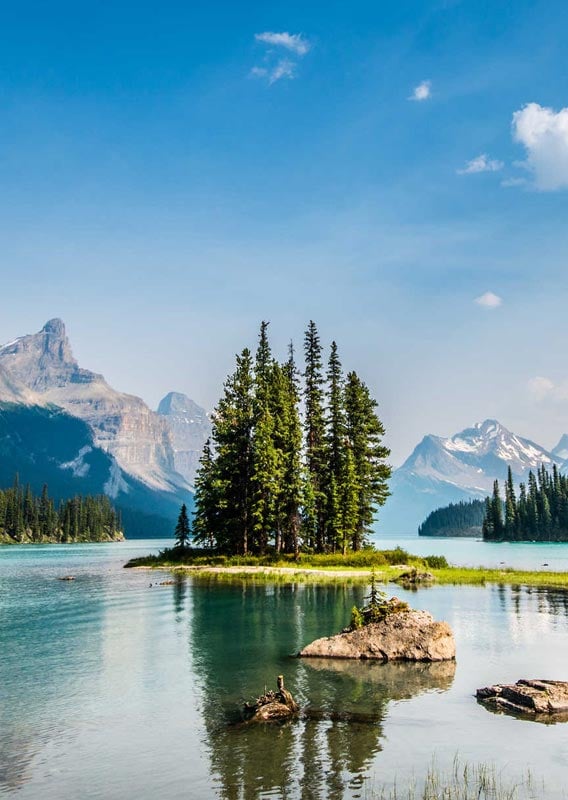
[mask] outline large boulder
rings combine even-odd
[[[451,660],[455,658],[455,641],[449,623],[435,621],[429,612],[416,610],[410,610],[404,613],[389,614],[382,621],[368,624],[351,631],[346,631],[337,635],[318,639],[308,645],[299,653],[299,657],[316,657],[354,659],[377,659],[383,661],[399,660],[404,661],[426,661],[430,662]]]
[[[519,680],[516,684],[502,685],[496,685],[478,689],[476,695],[481,702],[493,709],[537,716],[547,715],[559,719],[568,720],[568,682],[549,680]]]

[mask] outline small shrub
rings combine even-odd
[[[449,564],[445,556],[441,555],[429,555],[424,558],[424,562],[429,568],[436,569],[445,569],[449,567]]]
[[[363,615],[360,610],[357,606],[353,606],[351,612],[351,617],[350,628],[353,630],[360,628],[364,625],[364,619]]]

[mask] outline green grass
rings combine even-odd
[[[433,556],[419,557],[399,548],[392,550],[379,550],[367,549],[344,556],[340,554],[302,554],[296,559],[292,556],[281,555],[251,556],[227,556],[201,550],[187,549],[183,551],[174,548],[164,550],[160,554],[133,559],[127,563],[125,567],[174,568],[194,567],[199,568],[199,573],[226,579],[235,578],[268,582],[315,582],[325,580],[359,582],[368,580],[371,570],[375,569],[379,580],[386,582],[397,580],[403,571],[397,565],[410,565],[433,573],[439,585],[482,585],[490,584],[517,585],[568,588],[568,572],[525,571],[508,568],[502,569],[475,568],[450,566],[443,556]],[[210,572],[211,568],[231,568],[231,573]],[[262,567],[264,572],[251,574],[246,567]],[[294,572],[279,572],[281,568],[293,568]],[[346,575],[338,576],[331,573],[341,570]],[[318,570],[310,575],[309,570]],[[366,575],[357,575],[364,570]]]
[[[454,567],[450,567],[443,569],[436,569],[432,570],[439,584],[449,584],[460,585],[464,584],[475,585],[484,585],[488,583],[508,585],[519,585],[568,588],[568,573],[564,572],[525,571],[508,568],[502,570],[498,569]]]
[[[516,778],[503,774],[492,764],[474,764],[462,763],[457,756],[450,770],[443,772],[433,763],[422,780],[410,782],[402,786],[395,783],[393,788],[370,789],[365,795],[371,800],[541,800],[548,796],[544,782],[536,780],[528,770],[524,776]]]
[[[263,556],[230,556],[217,554],[213,551],[174,548],[166,549],[159,554],[133,559],[127,563],[125,567],[170,567],[183,566],[206,567],[243,567],[248,566],[280,568],[285,567],[325,570],[342,569],[380,569],[395,565],[412,565],[423,568],[436,566],[447,567],[447,560],[442,556],[430,556],[423,558],[413,555],[399,547],[392,550],[377,550],[370,548],[345,555],[340,553],[320,554],[301,553],[297,558],[292,555],[270,554]]]

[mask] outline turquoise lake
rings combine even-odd
[[[563,798],[568,790],[568,724],[547,725],[488,712],[473,696],[477,687],[527,677],[568,679],[568,592],[510,587],[435,587],[412,593],[390,586],[389,591],[449,622],[456,633],[457,664],[415,665],[302,661],[289,657],[312,639],[338,631],[348,620],[352,604],[361,602],[365,587],[228,583],[178,576],[171,585],[159,585],[171,577],[167,572],[124,571],[123,564],[133,556],[159,550],[164,542],[153,541],[88,545],[0,547],[0,795],[21,798],[99,798],[109,800],[192,798],[370,798],[374,789],[421,777],[434,758],[443,769],[457,754],[465,761],[494,763],[504,776],[519,778],[530,769],[536,780],[544,779],[546,797]],[[399,537],[379,541],[423,553],[445,553],[456,563],[542,567],[568,569],[568,545],[490,545],[469,540],[436,540]],[[310,716],[283,726],[240,726],[240,704],[273,685],[279,673]],[[77,577],[72,583],[57,580],[68,573]]]

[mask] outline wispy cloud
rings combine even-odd
[[[501,306],[503,302],[502,298],[491,291],[488,291],[483,294],[476,298],[475,298],[474,302],[478,305],[486,309],[493,310]]]
[[[526,178],[516,177],[511,177],[501,181],[501,186],[505,188],[510,188],[515,187],[526,186],[528,182]]]
[[[568,401],[568,381],[557,383],[547,377],[541,376],[537,376],[530,379],[527,384],[530,395],[538,402],[549,400],[563,402]]]
[[[299,56],[303,56],[308,53],[311,48],[309,41],[305,37],[300,34],[291,34],[287,32],[263,32],[255,34],[255,39],[260,42],[278,47],[282,47],[293,52]]]
[[[424,80],[415,87],[412,92],[408,99],[414,101],[425,101],[431,97],[431,80]]]
[[[502,161],[491,159],[486,154],[482,154],[467,162],[464,168],[457,170],[457,173],[462,175],[469,174],[474,174],[488,172],[496,172],[501,170],[504,165]]]
[[[568,188],[568,108],[564,108],[557,112],[551,108],[542,106],[537,103],[529,103],[513,114],[512,126],[514,139],[525,147],[527,155],[526,161],[522,165],[532,173],[535,187],[542,191],[551,191]]]
[[[269,86],[283,79],[291,80],[296,77],[299,60],[303,58],[311,49],[311,43],[301,34],[291,34],[287,32],[263,32],[255,34],[255,41],[267,46],[262,65],[255,65],[249,72],[250,77],[265,79]],[[287,51],[286,56],[282,51]]]

